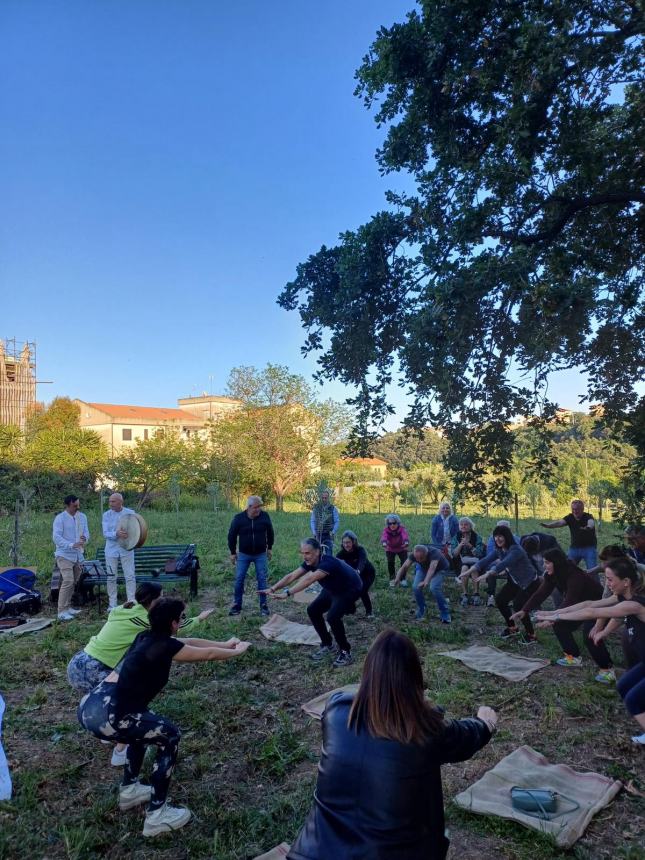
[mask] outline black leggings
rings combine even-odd
[[[514,582],[510,578],[495,597],[497,607],[510,627],[512,614],[509,603],[513,602],[513,608],[515,612],[520,611],[531,595],[536,591],[540,584],[539,579],[536,579],[523,590]],[[533,635],[534,629],[528,613],[522,618],[522,622],[527,634]]]
[[[374,582],[376,573],[374,566],[368,561],[360,575],[363,585],[363,587],[360,593],[360,598],[365,608],[366,614],[372,614],[372,604],[368,592]]]
[[[333,645],[332,637],[328,631],[323,615],[327,612],[327,621],[338,646],[342,651],[350,651],[351,647],[346,637],[345,630],[342,619],[345,614],[353,614],[355,610],[355,603],[361,592],[356,592],[349,594],[335,595],[323,588],[319,595],[307,608],[307,612],[323,646],[329,647]]]
[[[403,550],[398,552],[394,552],[386,551],[387,565],[389,578],[390,580],[394,579],[397,571],[395,569],[395,558],[398,558],[400,562],[400,567],[405,562],[408,556],[407,551]]]
[[[553,631],[565,653],[575,657],[580,657],[580,650],[572,634],[574,630],[582,626],[583,639],[590,655],[599,668],[604,669],[611,668],[613,664],[607,648],[603,642],[596,646],[587,634],[596,625],[594,620],[582,621],[572,621],[562,620],[554,623]]]
[[[97,737],[128,745],[123,782],[124,787],[134,783],[138,780],[147,745],[156,745],[157,751],[150,778],[152,792],[148,810],[152,811],[161,807],[165,803],[171,776],[176,762],[180,735],[179,729],[168,720],[150,711],[117,714],[114,693],[116,684],[103,682],[82,699],[78,707],[78,719],[82,726]]]

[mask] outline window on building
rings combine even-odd
[[[125,441],[131,441],[132,439],[132,430],[129,428],[123,428],[122,431],[122,440]]]
[[[143,436],[144,440],[148,440],[149,438],[149,432],[147,428],[146,427],[143,431]]]

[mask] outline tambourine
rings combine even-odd
[[[117,532],[124,529],[127,533],[127,537],[117,538],[117,541],[122,548],[126,550],[131,550],[143,545],[147,537],[148,529],[146,522],[140,514],[136,513],[126,513],[119,518],[117,525]]]

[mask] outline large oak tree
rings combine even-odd
[[[588,374],[588,400],[604,404],[606,420],[625,423],[636,442],[638,401],[634,387],[644,369],[643,235],[645,108],[642,67],[643,12],[640,3],[608,0],[423,0],[404,22],[381,29],[357,73],[357,91],[386,133],[376,158],[382,172],[406,171],[414,178],[415,193],[388,195],[389,208],[308,258],[278,298],[284,309],[299,310],[307,335],[304,352],[319,351],[319,378],[336,378],[356,388],[357,440],[366,441],[390,409],[385,390],[397,370],[415,399],[408,423],[445,427],[450,445],[449,458],[464,491],[477,489],[484,466],[501,476],[494,490],[504,495],[514,440],[506,425],[515,415],[552,417],[554,406],[548,399],[548,376],[557,369],[578,368]]]

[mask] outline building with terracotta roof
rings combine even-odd
[[[187,439],[192,435],[199,433],[204,427],[205,419],[199,415],[190,413],[184,409],[151,407],[129,405],[88,402],[77,399],[73,401],[80,407],[80,427],[97,432],[106,444],[112,456],[122,449],[134,445],[137,440],[146,440],[152,438],[157,432],[170,428],[174,431],[178,431],[181,437]]]
[[[385,478],[388,464],[387,461],[377,458],[366,458],[358,457],[356,458],[342,458],[336,460],[336,465],[345,466],[355,465],[367,469],[372,472],[380,478]]]

